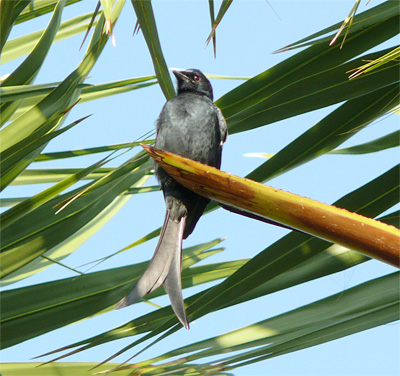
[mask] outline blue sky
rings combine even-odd
[[[206,73],[236,76],[254,76],[288,57],[292,53],[272,54],[275,50],[345,18],[353,5],[353,0],[333,1],[244,1],[235,1],[217,29],[217,59],[213,55],[212,48],[204,45],[210,29],[207,1],[163,1],[153,1],[154,9],[164,54],[169,67],[198,68]],[[399,324],[390,324],[322,345],[235,370],[234,375],[399,375]],[[376,261],[370,261],[350,270],[255,300],[236,307],[211,314],[191,324],[191,331],[182,330],[158,344],[135,360],[145,359],[171,348],[203,339],[256,322],[344,290],[371,278],[392,272],[393,268]],[[87,121],[53,141],[46,150],[56,151],[133,141],[154,128],[155,121],[165,100],[158,85],[125,94],[79,105],[70,115],[70,120],[93,114]],[[398,159],[398,150],[390,149],[375,155],[348,156],[330,155],[321,157],[267,183],[272,186],[328,203],[332,202],[392,167]],[[118,250],[161,225],[164,215],[164,204],[160,191],[132,198],[112,221],[64,262],[74,267]],[[185,247],[222,237],[228,237],[221,245],[227,249],[206,262],[213,262],[252,257],[286,233],[285,229],[277,228],[219,210],[201,219],[193,235],[184,243]],[[222,169],[243,177],[260,164],[261,159],[245,157],[245,153],[259,152],[274,153],[314,124],[335,107],[334,106],[229,137],[224,149]],[[98,83],[153,74],[151,59],[141,34],[131,37],[136,19],[131,5],[128,1],[115,29],[116,47],[109,43],[87,82]],[[2,361],[28,361],[35,356],[104,331],[150,311],[152,307],[142,303],[123,310],[111,312],[52,332],[3,351],[0,355]],[[60,81],[80,63],[84,52],[79,51],[82,35],[54,45],[36,83]],[[394,115],[370,125],[343,145],[353,145],[368,141],[398,129],[398,119]],[[112,259],[102,267],[106,268],[143,261],[150,258],[156,244],[156,239]],[[101,361],[132,341],[128,339],[111,343],[69,358],[70,361]],[[55,266],[13,287],[71,276],[70,271]],[[242,82],[234,80],[212,80],[215,100]],[[94,10],[95,1],[85,2],[65,8],[64,19]],[[42,28],[48,21],[37,20],[16,28],[15,35]],[[99,158],[90,157],[74,162],[75,167],[85,166]],[[359,12],[381,3],[371,0],[368,4],[363,0]],[[26,187],[14,188],[15,195],[26,195]],[[163,306],[169,302],[165,296],[154,301]],[[70,166],[71,161],[59,161],[52,166]],[[184,292],[184,297],[198,291],[194,288]],[[2,68],[2,75],[12,68],[11,64]],[[137,222],[138,212],[145,213],[141,221]],[[124,355],[116,360],[124,361],[129,355]]]

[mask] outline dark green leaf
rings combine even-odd
[[[11,31],[13,25],[22,11],[30,2],[29,0],[22,1],[3,1],[0,8],[0,55]]]
[[[346,102],[300,136],[282,149],[278,153],[251,172],[247,177],[254,180],[263,181],[271,179],[287,171],[330,151],[363,129],[370,123],[386,113],[395,105],[398,94],[398,84],[393,84]]]
[[[62,11],[64,7],[66,0],[63,0],[58,2],[58,3],[48,26],[33,50],[21,64],[3,81],[1,86],[12,86],[30,83],[35,77],[39,71],[54,39],[60,25]],[[2,104],[0,107],[0,124],[3,125],[18,107],[20,103],[19,101],[14,101],[16,102]],[[3,140],[7,136],[3,135]]]
[[[386,1],[355,16],[353,20],[353,23],[349,31],[349,34],[355,33],[369,26],[377,24],[399,14],[400,7],[396,1]],[[319,44],[321,43],[328,44],[331,40],[333,36],[332,32],[336,31],[343,24],[340,22],[309,36],[280,49],[275,52],[281,52],[310,45]],[[330,34],[327,36],[323,35]]]
[[[40,206],[15,222],[1,232],[2,242],[0,258],[2,267],[1,272],[2,278],[50,250],[75,233],[110,204],[122,193],[150,171],[152,165],[143,154],[139,154],[121,167],[115,170],[108,176],[87,187],[87,191],[80,198],[73,201],[57,215],[54,207],[63,203],[66,199],[79,193],[85,188],[78,188],[73,191],[57,197]]]
[[[153,64],[156,75],[161,88],[166,98],[169,99],[175,96],[175,92],[169,72],[168,68],[163,55],[158,35],[157,28],[153,12],[151,1],[131,0],[141,29],[153,61]]]
[[[51,282],[6,291],[1,293],[1,303],[8,308],[1,316],[1,331],[3,348],[8,347],[49,331],[87,317],[109,308],[115,304],[131,289],[133,284],[138,280],[147,266],[147,261],[139,264],[107,270]],[[214,250],[208,251],[211,247],[219,243],[221,239],[189,248],[184,251],[183,268],[188,270],[183,274],[184,288],[226,277],[239,267],[244,262],[223,263],[220,271],[218,265],[208,265],[193,269],[188,267],[222,250]],[[151,295],[154,297],[163,294],[160,289]],[[42,296],[39,301],[35,296]],[[23,301],[23,306],[19,303]]]
[[[399,27],[399,16],[389,18],[380,24],[371,26],[357,33],[352,34],[347,40],[345,49],[340,50],[339,46],[332,46],[318,45],[312,46],[249,80],[222,97],[216,102],[227,118],[230,132],[234,133],[251,129],[280,120],[362,95],[395,82],[399,82],[399,73],[398,64],[392,64],[391,68],[376,71],[377,76],[369,75],[365,81],[348,80],[347,71],[360,65],[362,59],[373,59],[382,55],[384,51],[366,55],[350,62],[346,62],[397,34]],[[371,86],[363,88],[370,83]]]
[[[400,142],[400,131],[396,131],[389,134],[369,142],[362,144],[350,147],[339,149],[337,149],[330,151],[330,154],[359,154],[372,153],[380,151],[399,146]]]

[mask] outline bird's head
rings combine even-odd
[[[212,87],[209,81],[206,77],[200,70],[196,69],[191,69],[181,70],[176,69],[171,70],[177,79],[177,90],[178,94],[185,92],[194,92],[202,94],[213,100],[213,94]]]

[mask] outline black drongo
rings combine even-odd
[[[222,146],[227,137],[227,126],[221,111],[213,102],[213,91],[210,83],[203,73],[196,69],[172,70],[177,79],[177,96],[167,101],[160,114],[156,124],[157,131],[155,145],[157,147],[220,169]],[[186,238],[191,234],[210,200],[200,196],[182,186],[169,176],[162,168],[155,164],[155,172],[160,182],[166,205],[165,219],[154,255],[143,275],[134,288],[119,304],[116,308],[121,308],[134,303],[163,284],[168,294],[173,309],[180,322],[188,329],[189,327],[182,295],[181,274],[182,250],[182,239]]]

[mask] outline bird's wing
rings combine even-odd
[[[171,264],[176,262],[176,254],[181,254],[182,239],[185,222],[185,217],[183,217],[179,220],[173,220],[169,214],[169,210],[167,210],[163,226],[157,246],[152,259],[144,273],[137,283],[133,290],[124,298],[119,302],[116,308],[117,309],[123,308],[136,302],[142,298],[147,294],[153,291],[163,284],[169,273],[171,266]]]
[[[228,134],[228,130],[226,121],[223,115],[221,110],[217,107],[217,114],[218,118],[219,126],[221,137],[221,145],[226,142]]]

